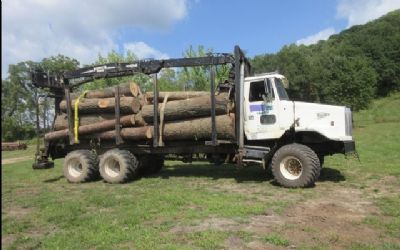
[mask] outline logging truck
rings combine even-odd
[[[254,162],[258,163],[271,172],[276,182],[283,186],[292,188],[312,186],[319,177],[325,156],[340,153],[344,154],[355,151],[355,144],[352,138],[352,113],[348,107],[301,102],[290,100],[285,89],[289,86],[287,79],[277,72],[252,75],[251,65],[240,48],[236,45],[233,54],[210,54],[203,57],[154,60],[143,60],[126,63],[115,63],[86,67],[56,75],[50,72],[36,71],[32,72],[32,82],[36,87],[48,89],[55,101],[55,118],[53,124],[53,130],[45,135],[45,147],[36,153],[33,169],[44,169],[54,167],[54,163],[50,159],[64,158],[63,172],[68,182],[77,183],[103,178],[107,183],[125,183],[142,175],[155,174],[163,167],[165,159],[176,159],[188,162],[195,160],[205,160],[217,164],[228,161],[242,167]],[[197,67],[209,67],[210,90],[206,92],[159,92],[156,74],[164,68]],[[138,73],[152,76],[152,92],[143,93],[137,85],[133,83],[78,94],[74,92],[81,85],[99,78],[129,76]],[[222,82],[216,82],[216,69],[218,65],[230,65],[229,76]]]

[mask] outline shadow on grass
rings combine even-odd
[[[179,164],[163,168],[161,172],[143,178],[160,178],[167,179],[171,177],[200,177],[210,178],[214,180],[221,179],[235,179],[238,183],[245,182],[255,182],[259,183],[264,182],[269,182],[274,185],[278,185],[274,181],[272,176],[267,174],[265,170],[260,166],[251,166],[243,168],[237,168],[231,164],[225,164],[218,166],[210,164]],[[344,175],[339,170],[327,167],[323,167],[318,182],[340,182],[346,180]]]
[[[212,164],[178,164],[176,165],[170,166],[163,168],[161,172],[145,177],[146,178],[160,178],[167,179],[171,177],[201,177],[210,178],[214,180],[221,179],[235,179],[238,183],[245,182],[258,182],[258,183],[272,180],[263,169],[262,167],[256,166],[250,166],[243,168],[238,168],[231,164],[225,164],[217,166]]]
[[[45,180],[42,182],[49,183],[56,182],[64,178],[66,178],[62,175],[60,176],[58,176],[58,177]]]
[[[318,181],[321,182],[325,182],[330,181],[328,182],[333,182],[337,183],[338,182],[345,181],[346,179],[345,177],[339,170],[327,167],[323,167]]]

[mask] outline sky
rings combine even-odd
[[[156,58],[154,59],[181,57],[183,52],[191,45],[195,47],[202,45],[216,52],[231,53],[235,45],[239,45],[250,57],[260,54],[277,52],[284,46],[292,43],[309,45],[317,42],[354,25],[363,24],[396,9],[400,9],[400,0],[249,0],[245,1],[233,0],[69,0],[2,0],[2,79],[7,77],[8,65],[28,60],[39,61],[46,57],[62,54],[78,60],[82,65],[95,62],[99,54],[104,56],[112,50],[125,54],[129,49],[140,59]]]

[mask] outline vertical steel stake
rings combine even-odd
[[[120,91],[119,86],[116,86],[115,89],[115,126],[116,138],[115,136],[116,144],[118,145],[122,143],[123,143],[123,141],[120,134],[121,129],[120,120]]]
[[[154,74],[153,77],[153,147],[157,147],[158,146],[159,128],[158,115],[159,117],[158,106],[158,98],[159,96],[157,78],[157,74]]]

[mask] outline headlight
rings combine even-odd
[[[352,114],[351,109],[346,107],[345,110],[345,135],[348,136],[352,136]]]

